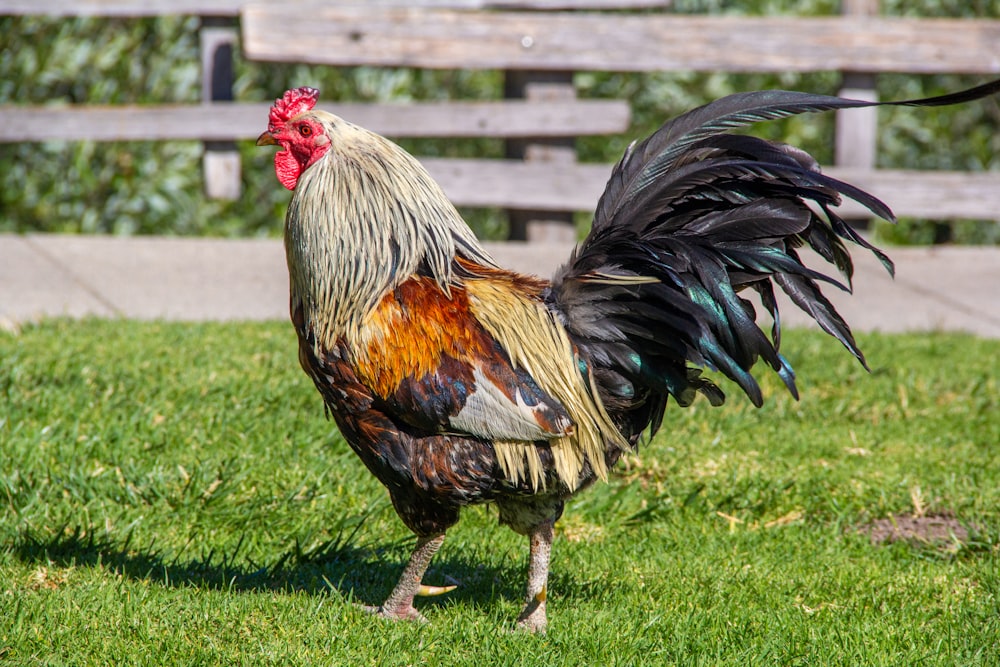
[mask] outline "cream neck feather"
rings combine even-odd
[[[331,345],[342,336],[354,337],[365,316],[390,291],[418,271],[429,274],[447,293],[453,280],[453,266],[456,255],[487,266],[496,266],[438,185],[415,159],[389,140],[320,110],[309,112],[326,127],[332,148],[301,175],[288,209],[285,226],[285,245],[290,277],[293,308],[301,302],[308,326],[312,327],[319,344]]]

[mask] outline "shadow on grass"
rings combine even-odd
[[[380,604],[392,590],[416,539],[399,540],[370,547],[358,544],[357,537],[366,517],[359,517],[350,530],[341,530],[335,537],[306,549],[298,541],[272,563],[258,564],[240,555],[242,540],[228,553],[221,554],[211,551],[200,557],[183,560],[164,557],[154,546],[140,547],[132,544],[131,533],[122,544],[67,527],[52,536],[40,537],[26,529],[10,551],[23,562],[51,564],[62,567],[88,567],[102,569],[130,579],[148,581],[174,588],[188,587],[236,592],[293,591],[319,595],[335,592],[349,600],[363,604]],[[524,570],[518,563],[500,567],[486,566],[475,558],[438,555],[428,570],[425,581],[434,584],[457,583],[459,588],[438,600],[443,603],[467,601],[477,605],[490,604],[502,599],[521,601]]]

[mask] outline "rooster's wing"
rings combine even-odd
[[[357,376],[379,397],[388,411],[401,422],[429,433],[449,433],[467,435],[487,440],[534,442],[565,436],[573,431],[573,423],[565,408],[544,389],[527,370],[512,363],[510,355],[476,317],[467,288],[455,285],[447,295],[432,279],[414,275],[385,296],[366,321],[350,349]]]

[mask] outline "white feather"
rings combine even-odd
[[[478,369],[474,371],[475,389],[467,398],[462,410],[449,420],[450,426],[454,429],[491,440],[510,440],[531,442],[569,435],[574,430],[571,420],[564,416],[556,416],[555,425],[560,431],[553,431],[543,428],[538,421],[539,414],[547,409],[542,405],[528,406],[519,390],[513,401]]]

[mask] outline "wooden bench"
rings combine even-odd
[[[623,132],[630,121],[627,100],[578,100],[572,85],[574,72],[676,70],[758,72],[837,70],[844,72],[845,92],[851,96],[872,97],[875,75],[882,72],[1000,74],[1000,21],[876,17],[877,0],[845,0],[843,15],[824,17],[757,17],[680,15],[663,12],[606,12],[610,8],[667,5],[651,0],[426,0],[403,7],[390,0],[309,5],[309,21],[287,21],[292,2],[241,2],[237,0],[79,0],[11,0],[2,11],[7,14],[144,15],[188,13],[202,15],[203,105],[101,108],[0,107],[0,142],[59,139],[198,139],[206,142],[207,191],[217,196],[238,196],[239,161],[232,142],[257,136],[269,105],[234,103],[224,80],[227,53],[235,43],[237,16],[244,55],[253,60],[318,64],[457,69],[497,69],[506,72],[506,99],[489,102],[456,101],[397,105],[323,103],[323,107],[392,138],[496,136],[508,141],[507,159],[422,159],[458,206],[512,208],[512,235],[518,238],[567,238],[572,211],[593,210],[611,165],[577,163],[572,146],[574,137]],[[853,110],[838,127],[837,164],[827,169],[887,199],[900,216],[1000,219],[1000,173],[880,170],[873,168],[877,118],[873,110]],[[845,215],[864,215],[863,210],[847,204]]]

